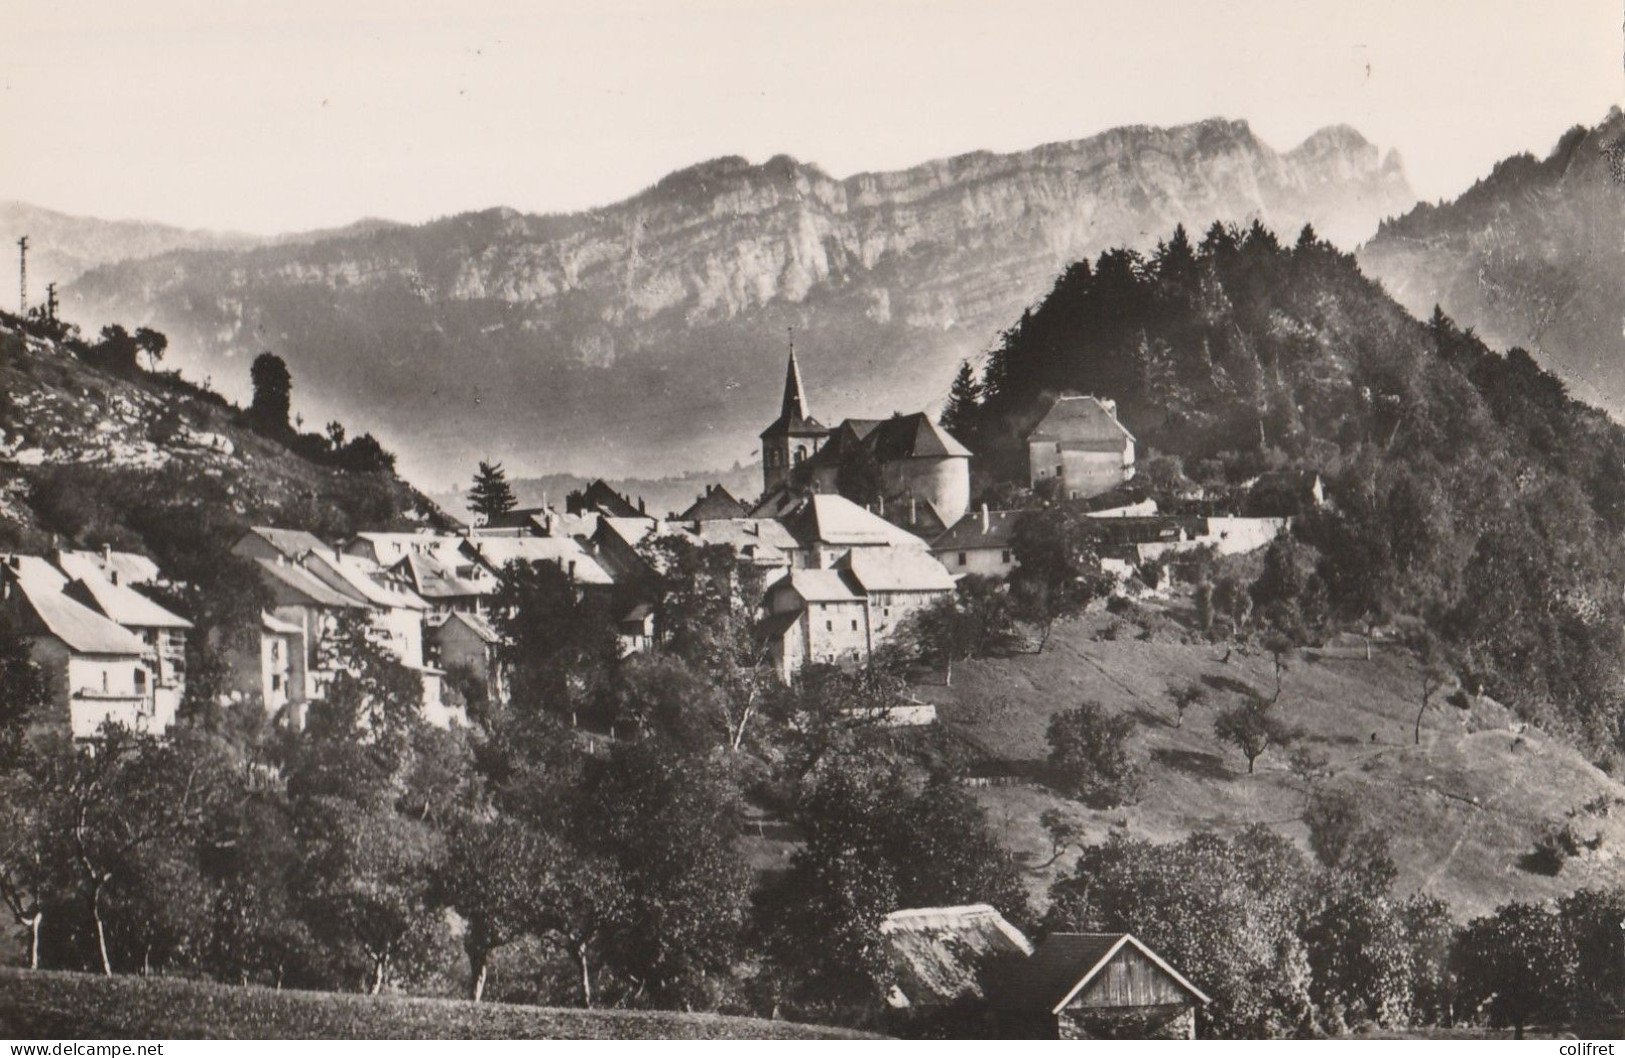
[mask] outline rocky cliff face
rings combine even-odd
[[[752,458],[755,433],[774,413],[787,327],[795,327],[816,412],[828,418],[920,408],[939,396],[959,359],[979,352],[1047,287],[1064,263],[1118,244],[1147,248],[1175,226],[1257,219],[1288,233],[1306,221],[1349,246],[1414,201],[1400,167],[1347,127],[1326,129],[1285,154],[1272,151],[1242,123],[1216,120],[1172,129],[1133,127],[1013,154],[980,153],[841,180],[782,155],[760,165],[727,157],[682,170],[623,203],[571,216],[535,216],[499,209],[429,223],[240,251],[184,251],[90,271],[69,289],[65,311],[76,319],[139,318],[169,332],[176,361],[239,393],[249,355],[271,347],[290,361],[306,415],[345,413],[401,451],[405,468],[436,482],[462,478],[477,457],[497,457],[522,470],[569,467],[611,474],[661,473]]]
[[[1625,225],[1625,115],[1616,107],[1599,126],[1572,128],[1544,160],[1526,154],[1508,158],[1454,202],[1421,206],[1387,224],[1358,253],[1360,264],[1412,312],[1425,319],[1437,303],[1462,326],[1472,326],[1494,347],[1522,346],[1567,383],[1575,394],[1620,415],[1625,409]]]

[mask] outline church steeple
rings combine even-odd
[[[781,407],[781,421],[788,423],[795,423],[811,418],[803,387],[792,336],[790,340],[785,384]]]
[[[826,428],[811,417],[791,334],[780,416],[761,433],[764,491],[769,491],[778,485],[789,483],[797,468],[819,450],[828,435]]]

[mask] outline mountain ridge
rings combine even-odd
[[[502,207],[293,245],[262,245],[244,250],[186,250],[92,269],[67,288],[65,311],[88,322],[104,317],[146,320],[171,335],[173,359],[194,374],[241,376],[231,360],[269,347],[290,361],[302,411],[316,419],[341,412],[400,451],[405,469],[431,487],[462,479],[478,458],[497,458],[524,475],[564,470],[629,478],[751,461],[756,433],[774,405],[786,329],[794,327],[817,403],[855,416],[929,407],[960,359],[976,355],[1073,260],[1112,245],[1149,245],[1177,223],[1260,220],[1286,230],[1311,221],[1321,233],[1351,242],[1414,200],[1401,168],[1351,128],[1324,130],[1283,154],[1263,143],[1245,122],[1214,119],[1169,129],[1134,126],[1012,153],[971,152],[902,169],[834,178],[816,165],[779,154],[758,165],[729,155],[678,170],[619,203],[572,214],[533,215]]]

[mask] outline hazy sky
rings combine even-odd
[[[1620,0],[715,0],[381,3],[370,0],[150,0],[98,3],[0,1],[0,196],[79,213],[266,232],[340,224],[368,214],[409,221],[499,204],[535,211],[576,209],[625,197],[672,169],[722,154],[792,154],[840,176],[981,148],[1012,150],[1132,123],[1173,124],[1216,115],[1248,119],[1267,142],[1284,149],[1324,124],[1351,123],[1384,149],[1397,146],[1420,195],[1452,196],[1513,150],[1547,151],[1569,124],[1597,122],[1622,97]]]

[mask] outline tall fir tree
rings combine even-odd
[[[973,431],[975,418],[982,400],[982,384],[969,362],[964,360],[953,382],[950,393],[939,420],[942,427],[962,441]]]
[[[514,509],[518,503],[501,464],[481,461],[469,492],[467,506],[475,514],[484,518],[487,522]]]

